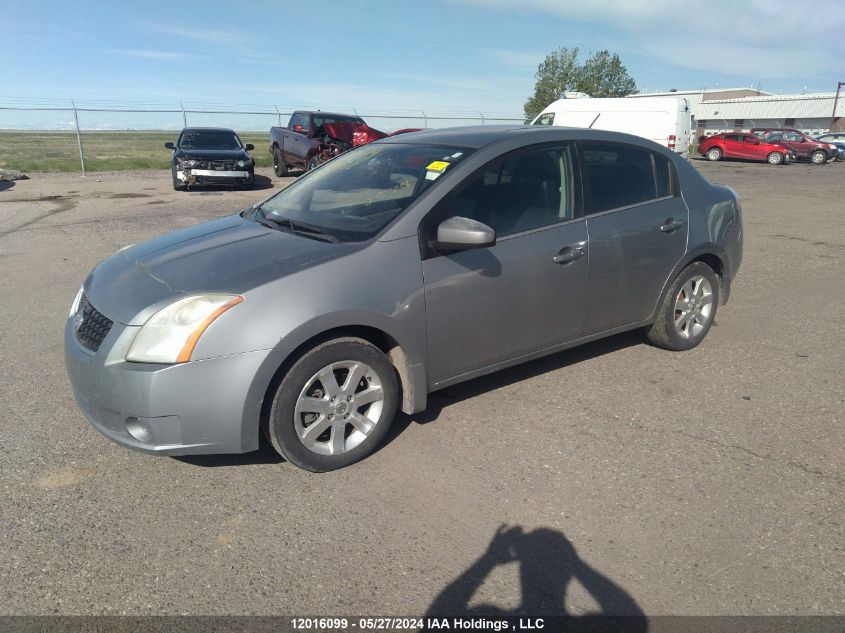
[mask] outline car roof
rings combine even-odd
[[[593,129],[558,126],[523,125],[519,126],[488,126],[473,126],[431,129],[400,134],[377,141],[379,143],[411,143],[429,145],[443,145],[478,149],[492,144],[519,138],[524,140],[525,144],[567,140],[588,140],[618,142],[640,145],[650,149],[666,149],[644,138],[622,133]]]
[[[230,128],[212,127],[187,127],[183,128],[182,132],[189,131],[201,131],[224,132],[230,132],[234,133],[234,130]]]
[[[332,112],[323,111],[301,110],[297,110],[291,114],[309,114],[323,116],[329,116],[344,117],[360,119],[363,118],[359,115],[355,114],[351,114]]]

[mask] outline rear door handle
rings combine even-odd
[[[673,218],[669,218],[660,227],[660,231],[667,233],[672,233],[684,227],[686,223],[683,221],[676,220]]]
[[[579,242],[574,244],[565,246],[553,257],[553,262],[558,264],[565,265],[578,259],[586,253],[586,242]]]

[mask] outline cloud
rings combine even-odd
[[[836,73],[845,74],[844,58],[831,50],[831,43],[840,41],[845,24],[845,7],[840,0],[822,0],[814,4],[813,13],[824,17],[812,23],[811,32],[800,38],[795,31],[808,23],[794,17],[794,3],[790,0],[754,0],[739,3],[732,0],[694,0],[680,4],[675,0],[592,0],[588,2],[573,0],[522,0],[518,4],[508,0],[453,0],[486,9],[527,15],[546,14],[563,20],[613,29],[619,35],[618,43],[607,48],[635,50],[662,63],[684,69],[692,69],[730,76],[757,79],[829,78]]]
[[[164,23],[145,23],[143,26],[161,33],[177,37],[183,39],[212,43],[237,43],[243,41],[246,37],[244,33],[234,29],[214,29],[187,27]]]
[[[485,51],[492,57],[509,70],[515,71],[521,73],[532,73],[536,71],[539,64],[544,60],[546,53],[535,51],[519,51],[501,48],[492,48]]]
[[[149,49],[109,49],[107,52],[114,54],[140,58],[161,60],[166,61],[182,61],[192,59],[199,59],[201,56],[186,53]]]

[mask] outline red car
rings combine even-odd
[[[722,133],[711,136],[703,136],[699,138],[698,152],[712,161],[717,161],[723,158],[733,158],[762,161],[777,165],[794,161],[796,156],[794,151],[776,143],[767,142],[752,134],[746,133]]]

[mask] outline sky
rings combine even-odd
[[[0,0],[3,27],[0,42],[0,105],[55,99],[107,103],[276,105],[281,108],[315,107],[363,113],[369,111],[483,112],[487,117],[521,117],[523,102],[532,94],[535,70],[546,54],[560,47],[579,47],[583,55],[606,48],[618,55],[642,91],[753,86],[775,93],[833,91],[845,77],[845,54],[841,54],[845,22],[845,0],[828,0],[805,4],[807,16],[797,16],[793,0],[589,0],[433,0],[412,2],[381,0],[322,0],[318,2],[119,1],[115,2]]]

